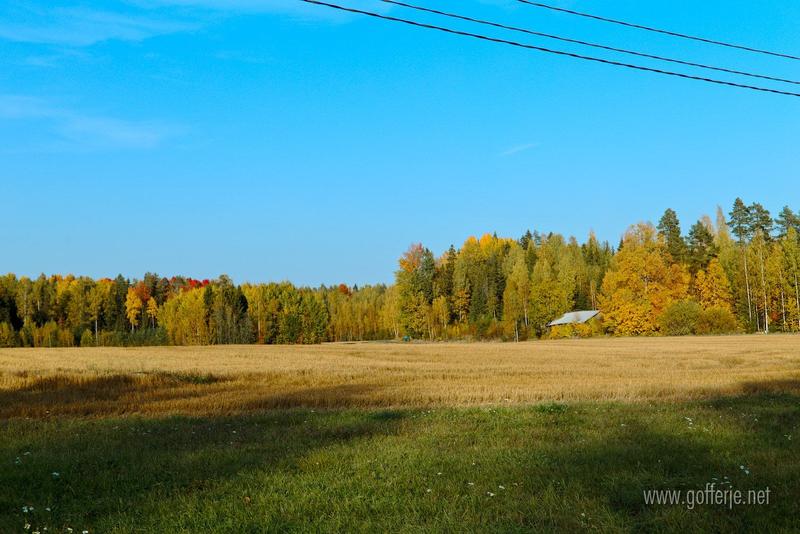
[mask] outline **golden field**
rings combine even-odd
[[[770,391],[800,393],[800,335],[662,338],[623,338],[496,343],[344,343],[309,346],[219,346],[191,347],[0,349],[0,417],[98,416],[117,414],[168,414],[217,415],[244,413],[261,409],[295,407],[408,407],[514,405],[551,401],[609,400],[622,401],[688,400]]]

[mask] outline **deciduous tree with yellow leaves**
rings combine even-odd
[[[698,271],[694,283],[694,288],[700,305],[705,309],[716,307],[731,310],[732,299],[730,283],[728,278],[718,259],[714,258],[709,263],[706,269]]]
[[[132,333],[138,325],[143,305],[142,301],[133,287],[129,287],[125,303],[126,316],[131,326]]]
[[[655,229],[651,224],[641,223],[630,228],[625,234],[622,247],[614,257],[603,283],[600,307],[606,322],[614,335],[653,335],[659,332],[658,317],[672,302],[683,299],[688,295],[689,276],[684,265],[670,264],[663,240],[658,237]]]

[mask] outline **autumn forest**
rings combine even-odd
[[[800,214],[786,207],[774,218],[762,205],[737,199],[729,212],[718,207],[715,218],[703,217],[684,234],[676,212],[667,208],[657,225],[642,222],[629,228],[617,246],[598,241],[592,233],[584,243],[556,234],[526,233],[517,240],[487,234],[478,239],[470,236],[458,249],[452,246],[439,257],[421,244],[412,245],[400,258],[394,285],[297,287],[288,282],[235,285],[227,275],[211,281],[178,276],[168,278],[148,273],[139,280],[42,275],[35,279],[8,274],[0,278],[0,346],[190,345],[246,343],[290,344],[383,339],[490,339],[519,340],[547,337],[717,334],[739,332],[800,332]],[[565,312],[582,309],[601,309],[601,319],[588,324],[547,329],[547,323]]]

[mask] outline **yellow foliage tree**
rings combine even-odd
[[[133,287],[130,287],[127,292],[125,307],[126,307],[126,316],[131,326],[132,333],[139,324],[139,320],[143,305],[142,301],[135,291]]]
[[[385,298],[384,304],[381,310],[381,321],[383,328],[392,333],[395,339],[400,337],[400,316],[399,299],[397,287],[393,285],[387,288]]]
[[[672,302],[683,299],[687,296],[690,277],[684,266],[677,264],[670,265],[663,242],[657,238],[656,230],[651,224],[641,223],[627,230],[623,240],[623,246],[613,259],[611,266],[603,282],[600,306],[605,320],[615,335],[652,335],[658,333],[658,317]]]
[[[450,311],[447,299],[445,296],[439,296],[434,299],[431,306],[432,322],[434,329],[434,337],[443,337],[450,319]]]
[[[147,315],[150,320],[152,328],[155,328],[155,323],[158,313],[158,306],[154,298],[152,296],[148,301],[146,311]]]
[[[206,318],[204,299],[206,288],[198,288],[183,293],[165,303],[159,311],[158,319],[160,324],[163,325],[171,342],[176,345],[202,345],[210,343],[210,334]]]
[[[698,271],[694,284],[696,294],[701,305],[704,309],[715,308],[720,308],[731,311],[731,305],[732,299],[730,282],[721,264],[718,259],[713,258],[706,269]]]
[[[518,250],[510,263],[511,270],[508,275],[503,297],[503,315],[506,333],[513,334],[516,341],[520,339],[520,324],[523,324],[525,329],[527,329],[530,294],[530,280],[524,254],[521,250]]]
[[[530,324],[540,331],[544,330],[547,323],[567,311],[573,306],[568,293],[568,288],[557,279],[547,261],[538,261],[535,266],[531,275],[530,290],[530,312],[529,316]]]

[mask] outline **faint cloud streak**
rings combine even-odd
[[[506,157],[521,153],[530,150],[539,146],[539,143],[529,143],[511,147],[501,152],[499,155],[503,157]]]
[[[297,19],[312,21],[345,22],[354,18],[359,15],[334,10],[326,6],[310,4],[299,0],[143,0],[142,5],[159,6],[193,7],[223,13],[273,13],[287,15]],[[385,13],[392,10],[391,5],[373,0],[347,0],[346,5],[353,8],[368,10],[379,13]]]
[[[78,47],[84,47],[108,40],[139,41],[156,36],[197,29],[199,24],[156,18],[148,15],[123,13],[83,8],[73,8],[57,7],[51,8],[19,7],[15,4],[11,7],[0,11],[0,39],[17,42]]]
[[[5,5],[0,4],[0,40],[45,45],[73,47],[87,47],[110,40],[137,42],[158,36],[197,30],[227,15],[271,13],[285,15],[301,21],[348,22],[358,15],[334,10],[324,6],[310,4],[296,0],[129,0],[115,10],[80,7],[55,6],[41,7],[11,0]],[[390,11],[392,6],[371,0],[349,0],[347,6],[383,13]]]
[[[20,120],[40,122],[50,135],[55,137],[56,141],[47,146],[38,148],[45,151],[52,150],[65,150],[142,149],[151,149],[157,147],[166,139],[180,133],[183,129],[157,121],[132,121],[106,116],[88,114],[56,106],[43,99],[21,95],[0,95],[0,118],[7,121]]]

